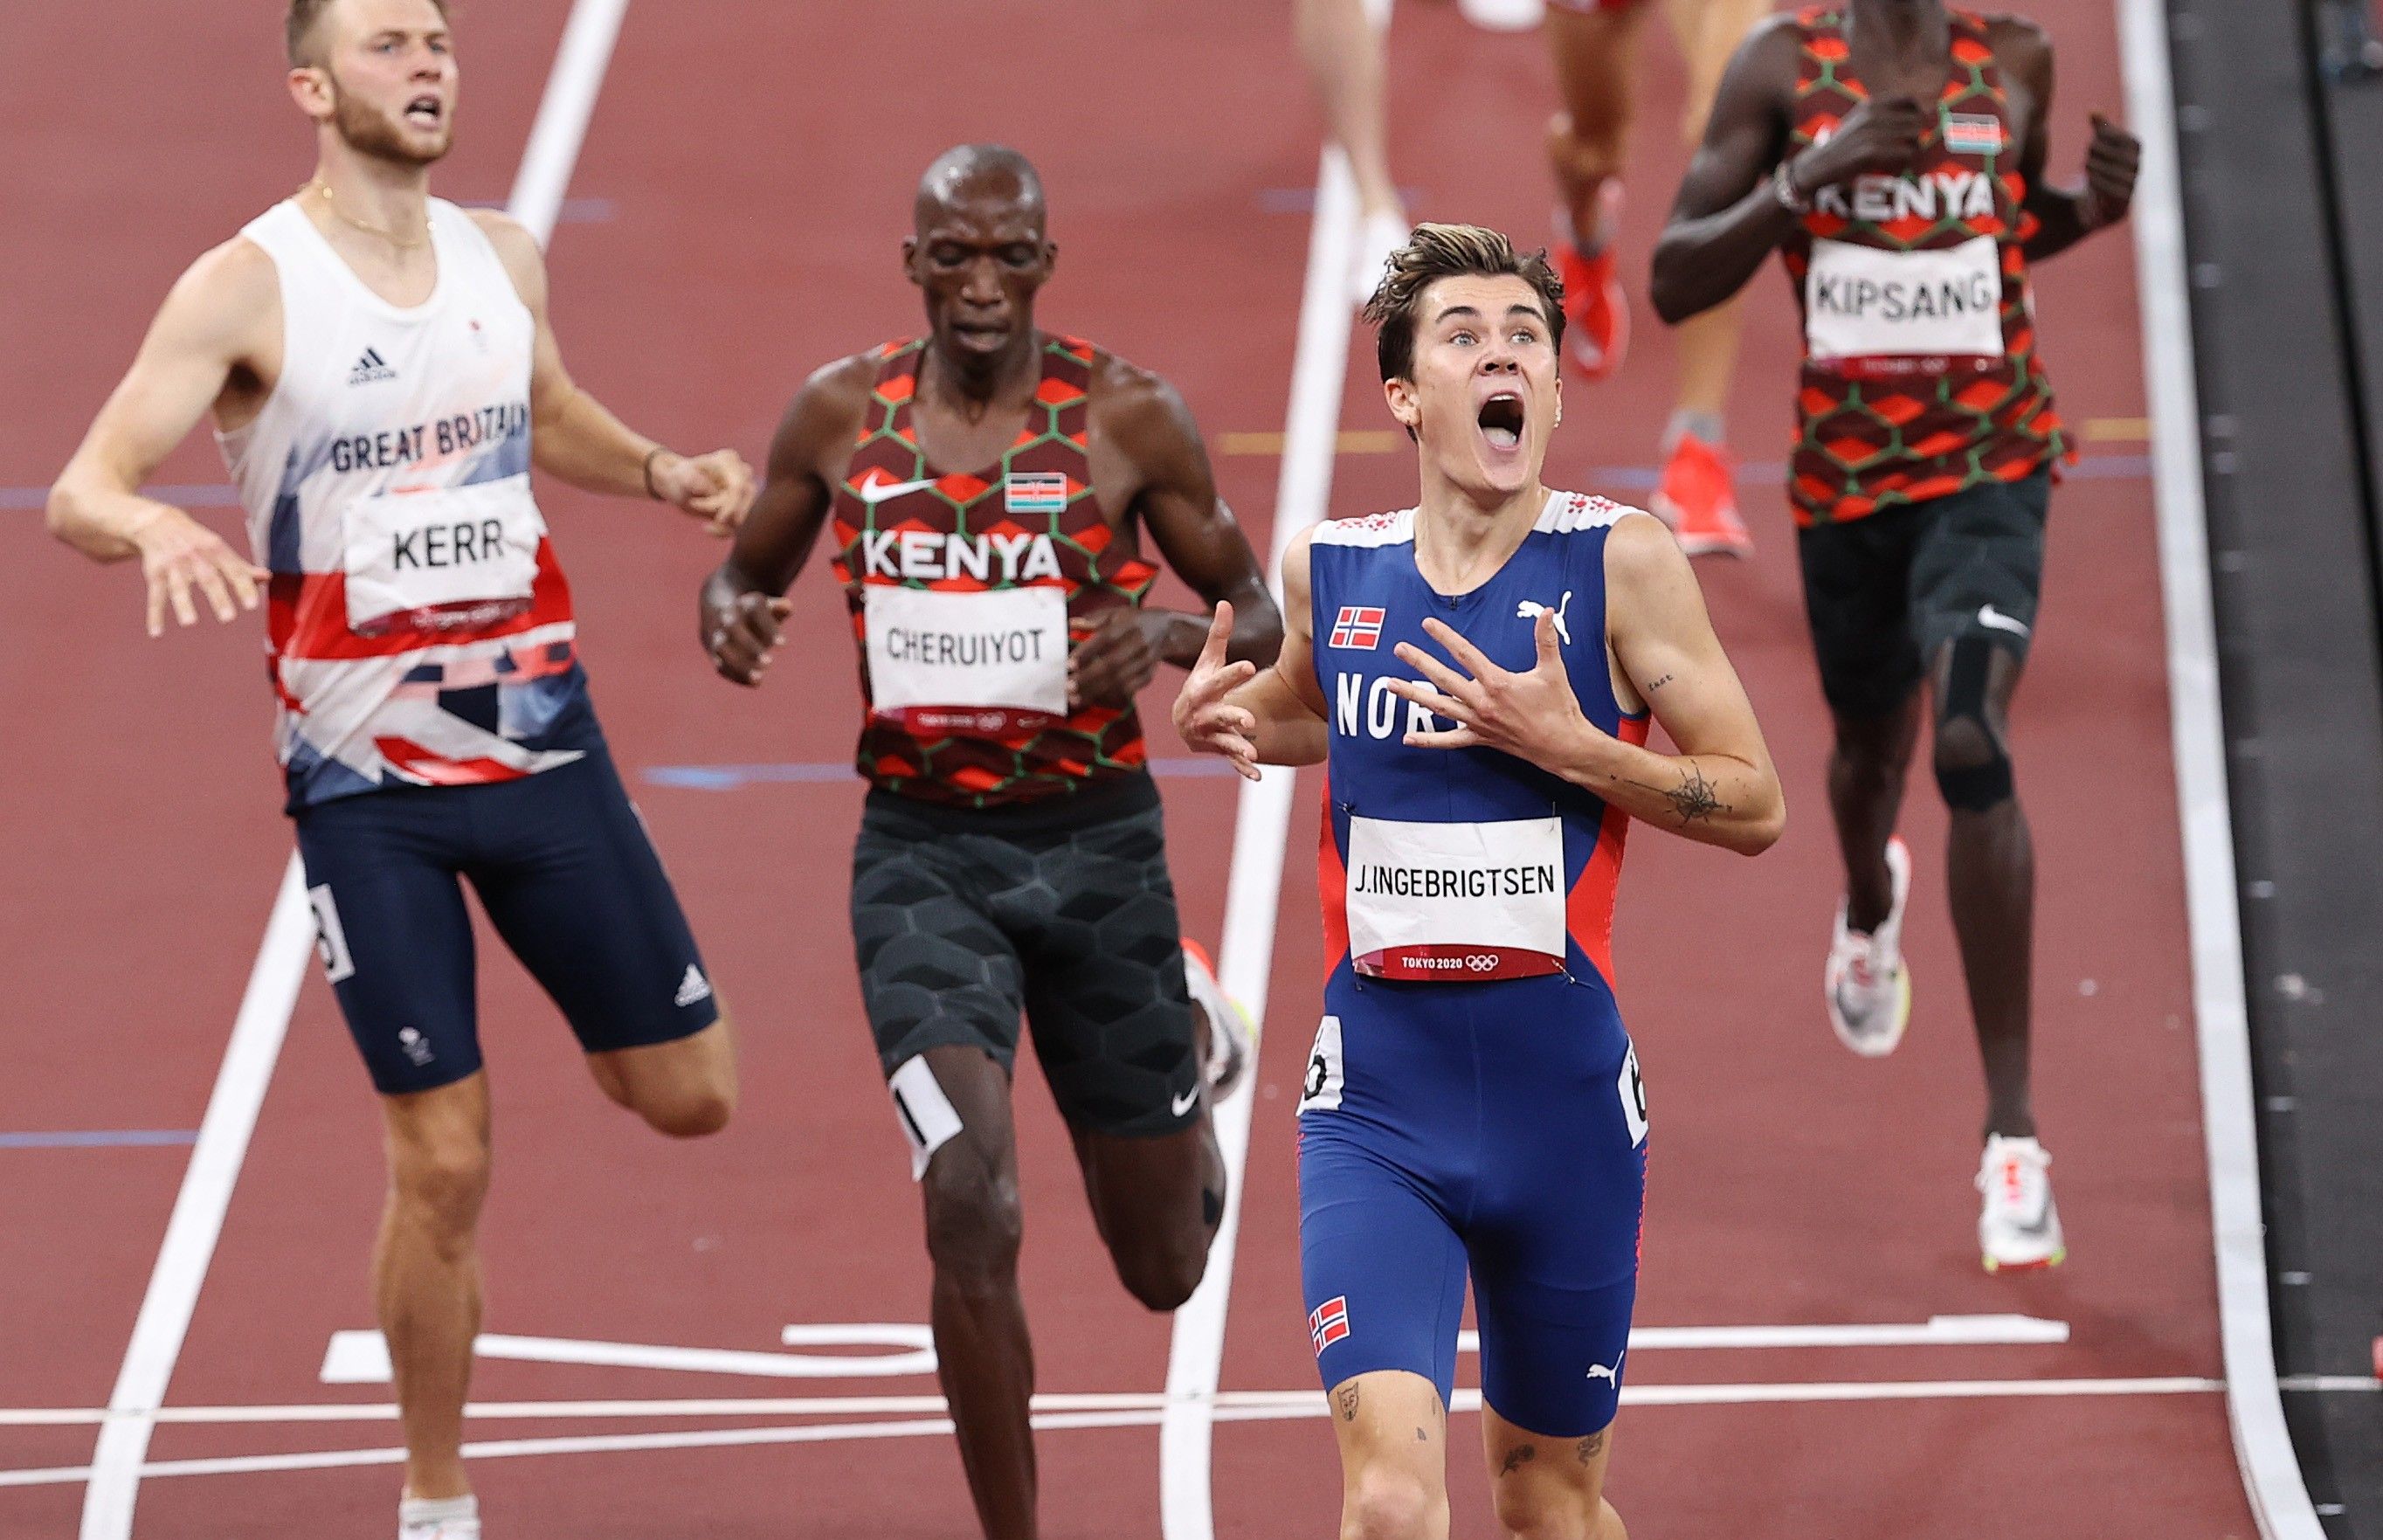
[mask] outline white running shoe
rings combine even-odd
[[[1361,218],[1352,253],[1350,282],[1354,305],[1362,309],[1372,298],[1384,277],[1389,258],[1407,244],[1413,229],[1402,212],[1393,209],[1367,215]]]
[[[1911,988],[1908,972],[1898,945],[1910,881],[1910,856],[1906,844],[1896,835],[1889,839],[1884,855],[1891,877],[1892,899],[1889,914],[1874,931],[1866,934],[1849,930],[1843,900],[1837,911],[1831,950],[1824,971],[1824,989],[1830,1023],[1841,1041],[1858,1055],[1876,1057],[1890,1053],[1900,1043],[1911,1014]]]
[[[1247,1012],[1223,992],[1205,949],[1187,937],[1182,942],[1187,988],[1192,1002],[1200,1006],[1208,1023],[1209,1049],[1206,1064],[1206,1086],[1211,1105],[1220,1103],[1240,1088],[1249,1067],[1253,1032]]]
[[[2052,1159],[2034,1138],[2007,1138],[1989,1136],[1975,1183],[1983,1197],[1978,1234],[1986,1272],[2043,1268],[2056,1265],[2066,1258],[2065,1241],[2046,1174]]]
[[[1544,14],[1544,0],[1459,0],[1459,10],[1467,20],[1480,29],[1497,31],[1524,31],[1541,25]]]
[[[475,1496],[448,1499],[404,1498],[401,1503],[399,1540],[481,1540],[482,1532]]]

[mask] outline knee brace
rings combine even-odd
[[[2014,789],[2012,766],[1999,733],[1986,716],[1987,680],[1994,646],[1982,638],[1966,635],[1951,643],[1946,682],[1938,700],[1933,760],[1936,780],[1947,806],[1958,811],[1983,812],[2011,798]]]

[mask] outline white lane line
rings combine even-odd
[[[1637,1407],[1934,1401],[1988,1398],[2130,1398],[2215,1393],[2224,1388],[2221,1381],[2192,1377],[2052,1380],[2014,1380],[1655,1386],[1624,1387],[1622,1404]],[[954,1431],[947,1417],[920,1417],[856,1423],[497,1440],[466,1443],[463,1454],[475,1460],[540,1456],[727,1448],[945,1435]],[[141,1470],[145,1477],[241,1474],[401,1464],[402,1448],[375,1448],[154,1461]],[[1032,1426],[1043,1431],[1145,1426],[1159,1423],[1168,1409],[1157,1396],[1036,1398],[1036,1404],[1079,1401],[1118,1404],[1036,1412]],[[1225,1392],[1211,1409],[1213,1421],[1240,1422],[1322,1418],[1327,1411],[1321,1391]],[[0,1488],[72,1484],[89,1478],[89,1467],[0,1470]],[[779,1402],[727,1403],[698,1415],[774,1415]],[[1455,1391],[1451,1411],[1459,1414],[1480,1411],[1480,1391],[1468,1388]],[[902,1411],[941,1410],[938,1398],[902,1398]],[[393,1420],[391,1406],[367,1409]],[[524,1416],[547,1415],[525,1407]]]
[[[300,861],[294,852],[287,865],[218,1074],[110,1398],[109,1415],[97,1438],[80,1522],[80,1540],[127,1540],[131,1532],[137,1492],[154,1422],[179,1357],[294,1005],[313,939],[314,926]]]
[[[475,1356],[491,1360],[784,1378],[871,1378],[933,1374],[937,1366],[928,1325],[905,1324],[875,1325],[789,1325],[784,1332],[789,1346],[892,1348],[894,1351],[865,1354],[806,1354],[623,1343],[485,1333],[474,1340]],[[378,1330],[343,1330],[333,1333],[319,1375],[324,1384],[389,1384],[394,1376],[386,1339]]]
[[[542,247],[549,241],[584,142],[630,0],[574,0],[508,203],[508,213],[529,228]]]
[[[167,1389],[296,1002],[315,930],[300,859],[293,852],[284,874],[230,1040],[111,1397],[110,1414],[97,1440],[80,1524],[80,1540],[129,1540],[154,1417]],[[575,0],[508,209],[544,245],[551,235],[628,0]]]
[[[1348,277],[1357,237],[1358,197],[1345,154],[1329,145],[1321,154],[1267,569],[1278,603],[1282,555],[1295,535],[1327,513],[1352,321]],[[1166,1384],[1172,1406],[1161,1423],[1160,1490],[1163,1540],[1213,1540],[1210,1399],[1218,1386],[1255,1095],[1247,1090],[1216,1109],[1215,1123],[1228,1177],[1227,1202],[1201,1286],[1175,1315]],[[1240,789],[1219,961],[1219,982],[1251,1015],[1253,1035],[1263,1030],[1297,773],[1277,767]],[[1387,6],[1377,7],[1377,25],[1387,25]]]
[[[2266,1273],[2265,1233],[2205,511],[2169,35],[2163,0],[2121,0],[2119,20],[2130,117],[2144,146],[2133,219],[2153,441],[2175,759],[2184,860],[2220,1324],[2233,1440],[2253,1516],[2266,1540],[2321,1540],[2324,1532],[2307,1493],[2278,1396]]]
[[[2060,1344],[2069,1340],[2068,1323],[2011,1314],[1935,1316],[1921,1324],[1780,1324],[1634,1327],[1628,1337],[1629,1350],[1733,1349],[1771,1349]],[[1459,1352],[1478,1352],[1478,1332],[1468,1330],[1459,1333]]]

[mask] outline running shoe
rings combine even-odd
[[[1413,230],[1403,213],[1392,208],[1364,216],[1360,221],[1352,260],[1351,287],[1354,304],[1361,309],[1371,300],[1385,275],[1388,260],[1406,244]]]
[[[1752,540],[1739,514],[1735,496],[1735,462],[1724,447],[1706,442],[1690,433],[1680,434],[1651,501],[1651,511],[1673,530],[1682,550],[1690,557],[1717,553],[1743,557],[1752,554]]]
[[[1844,900],[1837,910],[1832,945],[1824,973],[1824,988],[1830,1022],[1840,1041],[1857,1054],[1875,1058],[1891,1053],[1902,1040],[1911,1011],[1911,989],[1908,969],[1898,947],[1910,880],[1910,860],[1908,847],[1898,835],[1888,841],[1885,856],[1891,878],[1892,898],[1889,914],[1874,931],[1866,934],[1849,930]]]
[[[1608,178],[1599,192],[1597,223],[1603,248],[1594,256],[1582,253],[1565,216],[1559,212],[1555,242],[1559,274],[1564,290],[1567,352],[1576,373],[1592,382],[1606,379],[1619,368],[1627,351],[1630,325],[1628,303],[1620,282],[1616,244],[1622,188],[1618,179]]]
[[[1253,1028],[1246,1011],[1226,994],[1216,976],[1213,962],[1204,948],[1188,937],[1181,940],[1188,992],[1193,1003],[1200,1006],[1208,1027],[1208,1049],[1205,1059],[1206,1087],[1212,1105],[1232,1095],[1245,1078],[1252,1056]]]
[[[2034,1138],[2007,1138],[1997,1135],[1988,1139],[1975,1183],[1983,1197],[1978,1234],[1986,1272],[2044,1268],[2056,1265],[2066,1258],[2065,1241],[2047,1177],[2051,1157]]]
[[[1544,0],[1459,0],[1458,9],[1467,21],[1481,29],[1495,31],[1525,31],[1541,25],[1544,15]]]
[[[434,1500],[409,1498],[401,1501],[399,1540],[481,1540],[482,1533],[475,1497],[469,1496],[459,1498]]]

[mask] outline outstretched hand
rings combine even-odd
[[[1457,724],[1451,730],[1409,731],[1401,740],[1409,745],[1442,748],[1488,747],[1502,751],[1551,770],[1571,756],[1582,738],[1598,731],[1580,709],[1560,647],[1553,612],[1541,610],[1535,622],[1536,659],[1532,670],[1520,673],[1501,669],[1455,630],[1436,619],[1424,620],[1425,632],[1447,649],[1459,667],[1450,667],[1405,642],[1395,648],[1398,658],[1423,674],[1425,682],[1389,680],[1386,684],[1392,693]]]
[[[203,597],[219,622],[230,622],[241,610],[254,610],[259,603],[260,586],[272,575],[235,551],[223,538],[179,509],[163,504],[129,536],[140,554],[147,590],[146,631],[153,637],[162,635],[168,610],[184,628],[197,623],[196,599]]]
[[[1255,676],[1256,665],[1250,660],[1229,661],[1227,655],[1233,630],[1233,610],[1230,602],[1220,601],[1200,654],[1177,697],[1172,713],[1174,725],[1186,745],[1195,751],[1226,757],[1246,780],[1260,780],[1254,737],[1257,726],[1255,714],[1227,700],[1231,692]]]

